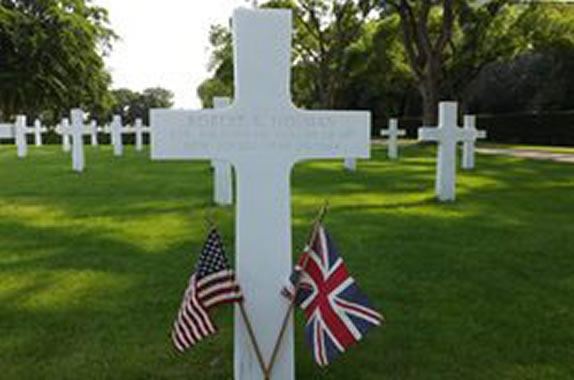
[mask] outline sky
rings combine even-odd
[[[106,65],[113,77],[113,88],[128,88],[136,91],[159,86],[175,92],[175,108],[200,108],[201,104],[196,94],[198,85],[208,77],[207,66],[209,59],[209,47],[208,36],[210,24],[228,24],[234,8],[242,6],[250,7],[251,1],[243,0],[95,0],[94,3],[109,10],[112,29],[122,38],[115,43],[112,53],[106,59]]]

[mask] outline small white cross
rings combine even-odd
[[[344,168],[349,171],[356,171],[357,169],[357,160],[354,158],[345,158],[344,161]]]
[[[476,140],[481,139],[485,139],[487,135],[486,131],[476,129],[476,115],[464,115],[464,129],[469,131],[473,136],[472,140],[464,141],[463,144],[463,150],[462,163],[461,167],[466,170],[474,169],[475,165],[475,144]]]
[[[37,118],[34,122],[34,129],[35,145],[38,147],[43,145],[42,137],[42,133],[45,132],[45,128],[42,127],[42,122],[38,119]]]
[[[62,141],[62,150],[67,153],[71,151],[71,137],[70,120],[67,118],[63,118],[61,122],[57,128],[57,132],[61,135]]]
[[[83,139],[84,134],[85,130],[84,123],[84,112],[80,109],[72,109],[71,112],[71,124],[72,146],[72,152],[73,170],[80,173],[84,171],[85,165],[85,159]]]
[[[233,202],[233,171],[230,163],[222,160],[213,160],[212,164],[214,172],[214,202],[219,205],[231,205]],[[214,109],[219,109],[229,107],[231,100],[227,97],[215,97],[213,100]]]
[[[27,130],[27,120],[26,116],[22,115],[18,115],[16,118],[15,129],[15,136],[17,148],[17,154],[19,158],[24,158],[27,156],[28,152],[27,138],[26,134]]]
[[[122,120],[120,115],[114,115],[113,120],[110,127],[111,131],[111,141],[113,146],[114,156],[118,157],[123,155],[122,127]]]
[[[398,119],[394,118],[390,118],[388,124],[388,130],[381,129],[381,136],[388,136],[388,158],[392,160],[398,159],[398,137],[406,135],[406,130],[398,130]]]
[[[473,140],[473,133],[457,126],[457,102],[441,102],[439,105],[439,124],[438,128],[430,127],[423,127],[418,130],[420,141],[436,141],[438,144],[438,153],[435,191],[439,201],[454,201],[456,197],[455,185],[456,181],[456,147],[458,142]]]

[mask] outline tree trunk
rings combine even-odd
[[[419,89],[423,102],[423,124],[427,126],[436,126],[438,123],[438,105],[440,98],[440,58],[433,57],[429,59],[429,66],[427,71],[420,80]]]

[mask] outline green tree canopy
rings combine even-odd
[[[108,90],[111,79],[104,66],[103,57],[109,50],[115,35],[109,27],[106,10],[92,4],[92,0],[0,0],[0,95],[0,108],[5,118],[18,113],[37,114],[48,108],[56,113],[62,113],[73,107],[93,108],[97,105],[102,108],[109,107],[111,99]]]
[[[111,111],[113,114],[120,115],[125,123],[132,124],[137,118],[141,118],[145,124],[149,124],[149,110],[153,108],[172,108],[174,95],[170,90],[159,87],[144,89],[142,93],[123,88],[112,91],[113,106]],[[111,115],[97,115],[97,119],[109,120]]]

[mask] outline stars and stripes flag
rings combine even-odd
[[[172,331],[172,340],[177,350],[183,352],[208,336],[215,333],[217,329],[210,317],[209,311],[216,306],[225,303],[242,302],[243,296],[234,274],[226,259],[221,239],[216,229],[212,227],[203,248],[195,270],[191,277]]]
[[[306,319],[305,338],[312,351],[314,358],[318,365],[323,367],[329,364],[339,355],[344,352],[353,344],[359,341],[371,327],[380,325],[383,320],[383,316],[374,310],[367,298],[359,289],[354,279],[350,276],[346,266],[336,250],[331,238],[323,226],[318,224],[309,245],[304,251],[297,264],[288,284],[283,291],[283,295],[291,299],[295,296],[295,304],[303,310]]]

